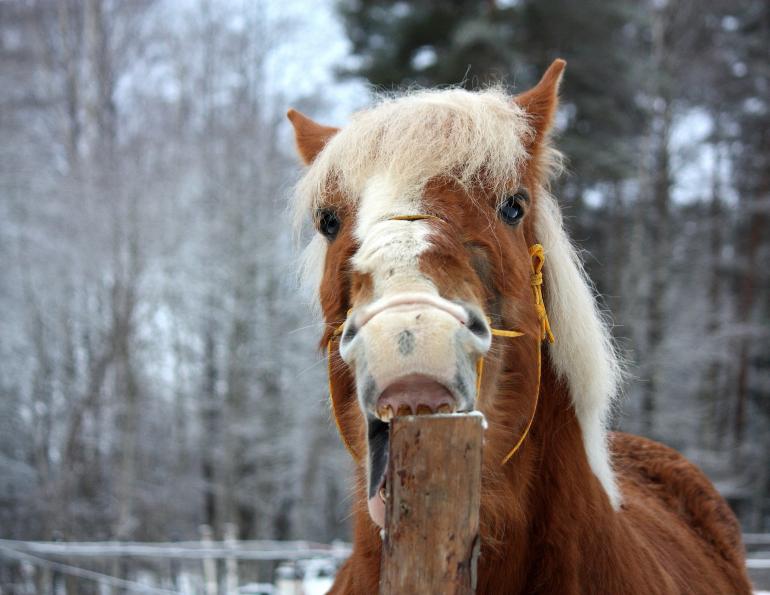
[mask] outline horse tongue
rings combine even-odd
[[[383,499],[380,494],[384,485],[387,466],[389,435],[389,425],[377,419],[369,419],[368,426],[369,473],[368,482],[368,507],[371,518],[379,527],[384,527],[385,511]]]
[[[380,528],[384,528],[385,520],[385,503],[379,492],[368,499],[368,510],[371,518]]]

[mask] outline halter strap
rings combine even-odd
[[[542,341],[554,342],[554,337],[551,329],[542,295],[542,285],[543,281],[542,270],[545,258],[542,245],[534,244],[528,249],[531,258],[532,272],[530,278],[530,284],[532,288],[535,308],[540,324],[541,333],[538,339]],[[333,392],[332,379],[332,351],[333,341],[341,335],[345,322],[335,328],[327,343],[327,362],[328,384],[332,414],[339,433],[345,447],[356,462],[360,462],[360,456],[355,451],[342,429]],[[505,465],[521,447],[530,430],[534,420],[538,406],[542,371],[542,350],[538,346],[537,367],[537,385],[533,409],[526,426],[516,443],[501,461],[501,465]],[[478,402],[481,395],[481,389],[484,366],[484,356],[477,359],[476,370],[476,401]],[[415,221],[429,219],[441,219],[434,215],[422,214],[392,216],[388,220],[397,221]],[[523,337],[526,333],[516,330],[490,328],[492,336],[508,338]]]
[[[532,267],[533,271],[531,275],[530,284],[532,288],[537,314],[540,321],[542,334],[541,339],[546,340],[550,343],[554,343],[554,338],[551,329],[542,295],[542,285],[543,281],[542,270],[545,259],[543,248],[541,244],[533,244],[529,249],[529,253],[532,260]]]
[[[434,215],[426,214],[414,214],[412,215],[399,215],[391,217],[387,220],[394,221],[415,221],[429,219],[441,220],[441,218]]]

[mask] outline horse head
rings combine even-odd
[[[312,218],[318,233],[306,252],[313,261],[309,268],[320,272],[319,299],[328,327],[321,344],[329,349],[331,402],[342,438],[355,458],[365,464],[369,514],[380,527],[385,520],[382,493],[387,457],[388,425],[393,416],[481,410],[489,423],[484,462],[493,478],[522,441],[535,413],[541,378],[541,341],[551,336],[540,286],[550,270],[538,245],[544,241],[547,255],[563,236],[559,221],[552,222],[556,232],[541,223],[554,218],[554,208],[546,186],[559,157],[549,141],[564,61],[556,60],[533,89],[511,98],[498,88],[475,93],[463,90],[423,91],[385,99],[371,109],[357,113],[343,130],[321,125],[290,109],[299,153],[309,168],[298,186],[298,213]],[[606,341],[588,289],[582,288],[587,295],[588,340]],[[556,265],[575,269],[571,274],[585,287],[579,264],[571,262]],[[605,455],[603,428],[592,426],[599,434],[598,457]],[[567,349],[574,347],[574,333],[567,332]],[[553,299],[553,282],[545,291]]]

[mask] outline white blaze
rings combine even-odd
[[[372,177],[365,187],[360,200],[354,234],[361,246],[352,259],[352,264],[357,272],[371,275],[374,286],[375,299],[395,292],[416,291],[438,294],[436,286],[419,271],[419,257],[430,245],[428,239],[430,227],[427,221],[393,221],[389,219],[394,216],[420,214],[420,197],[400,192],[397,184],[386,174],[380,174]]]

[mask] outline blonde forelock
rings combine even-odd
[[[462,89],[424,90],[379,96],[372,107],[353,114],[349,124],[333,137],[319,154],[296,187],[294,207],[295,221],[299,225],[333,192],[344,201],[355,204],[367,182],[374,173],[387,173],[402,194],[418,197],[430,179],[440,178],[452,181],[464,188],[470,188],[481,182],[493,192],[501,193],[515,184],[527,158],[526,144],[533,133],[526,114],[501,87],[496,87],[473,93]]]

